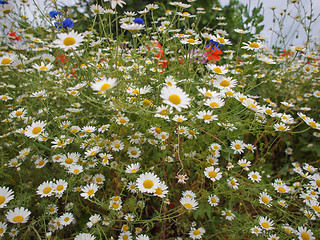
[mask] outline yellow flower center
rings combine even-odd
[[[267,197],[263,197],[261,198],[262,202],[264,202],[266,204],[270,203],[269,202],[268,198]]]
[[[259,44],[255,42],[252,42],[249,46],[252,48],[259,48]]]
[[[311,127],[316,128],[317,126],[315,122],[310,122],[308,123]]]
[[[232,91],[228,91],[224,94],[226,94],[226,96],[233,96],[233,92]]]
[[[225,42],[224,38],[220,37],[215,40],[221,44],[224,44]]]
[[[220,86],[224,87],[228,87],[230,84],[231,83],[227,80],[224,80],[220,82]]]
[[[66,222],[67,222],[71,219],[68,217],[67,217],[63,220]]]
[[[212,70],[217,73],[222,73],[222,71],[220,67],[216,67]]]
[[[254,179],[257,179],[258,178],[257,175],[252,175],[253,180]]]
[[[183,205],[188,209],[189,209],[193,208],[191,204],[190,203],[187,203]]]
[[[50,193],[52,189],[49,187],[45,187],[43,190],[44,195],[45,194],[49,194]]]
[[[20,116],[24,113],[22,111],[18,111],[14,114],[17,116]]]
[[[226,216],[231,216],[231,212],[226,212]]]
[[[112,86],[109,84],[103,84],[101,87],[101,91],[105,91]]]
[[[94,190],[92,189],[91,189],[86,193],[90,196],[94,194]]]
[[[16,216],[13,218],[13,222],[17,223],[15,222],[21,222],[25,219],[21,216]]]
[[[195,40],[191,38],[186,41],[189,43],[195,43]]]
[[[231,180],[230,182],[232,186],[233,184],[233,186],[237,184],[236,183],[235,180]]]
[[[34,133],[35,135],[40,133],[42,129],[40,128],[42,127],[34,127],[32,131],[33,135]]]
[[[218,174],[214,171],[210,171],[208,174],[210,178],[215,178],[217,175]]]
[[[73,162],[73,159],[71,158],[67,158],[66,160],[65,158],[65,163],[70,164],[74,163]]]
[[[131,173],[133,173],[137,172],[137,169],[133,169],[132,168]]]
[[[99,176],[96,180],[96,182],[102,182],[102,178],[100,177]]]
[[[197,229],[192,233],[195,235],[199,235],[201,232]]]
[[[272,115],[272,110],[271,109],[267,109],[265,112],[270,115]]]
[[[304,240],[309,240],[310,239],[310,235],[308,233],[304,232],[301,233],[301,238]]]
[[[284,126],[279,126],[277,129],[280,131],[284,131],[285,130]]]
[[[147,181],[146,179],[143,183],[143,186],[147,189],[149,189],[153,187],[153,185],[154,185],[152,180],[147,179]]]
[[[320,207],[316,205],[315,205],[311,207],[313,208],[313,209],[318,212],[320,211]]]
[[[0,196],[0,205],[1,205],[5,202],[6,198],[4,196]]]
[[[215,198],[211,198],[211,202],[214,203],[216,203],[217,202]]]
[[[320,186],[320,180],[316,180],[316,184],[319,188]]]
[[[76,174],[80,172],[80,170],[79,169],[75,169],[74,172],[75,174],[76,172]]]
[[[155,130],[159,135],[162,131],[161,128],[157,127],[156,126]]]
[[[235,144],[235,148],[237,149],[241,149],[241,145],[239,144]]]
[[[208,92],[207,92],[203,94],[211,97],[213,96],[212,93]]]
[[[206,114],[207,115],[203,115],[203,119],[208,120],[212,119],[211,118],[211,116]]]
[[[163,191],[162,190],[161,188],[157,188],[155,194],[160,195],[161,195]]]
[[[120,148],[120,144],[115,144],[114,148],[115,147],[116,148]]]
[[[264,222],[261,224],[263,228],[268,229],[270,227],[268,223],[266,222]]]
[[[132,155],[136,155],[137,153],[137,151],[136,150],[132,150],[131,153]]]
[[[11,63],[12,61],[12,60],[8,58],[4,58],[1,62],[2,65],[7,65]]]
[[[286,189],[284,187],[280,187],[278,190],[279,192],[284,193],[286,192]]]
[[[169,100],[170,102],[176,105],[180,104],[181,103],[181,99],[178,95],[174,94],[172,94],[171,96],[170,94]]]
[[[56,189],[59,191],[62,191],[64,188],[64,186],[62,185],[58,185]]]
[[[112,206],[114,209],[118,209],[119,208],[119,204],[115,203],[113,203]]]
[[[39,68],[41,71],[47,71],[49,69],[45,66],[43,66]]]
[[[74,45],[76,41],[75,40],[73,37],[66,37],[63,42],[63,44],[67,46]]]
[[[219,106],[219,104],[215,102],[213,102],[209,104],[211,108],[218,108]]]
[[[124,119],[120,119],[120,123],[124,124],[125,122],[126,124],[126,120]]]

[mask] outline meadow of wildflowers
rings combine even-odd
[[[319,44],[309,35],[305,44],[284,49],[279,46],[268,49],[264,37],[247,29],[234,28],[231,32],[226,31],[221,7],[215,4],[208,9],[196,8],[193,1],[148,4],[136,12],[127,11],[125,0],[112,0],[90,6],[90,12],[79,17],[72,12],[51,2],[45,12],[41,12],[43,25],[33,26],[20,11],[28,1],[23,1],[16,7],[12,1],[0,1],[0,9],[2,28],[0,56],[1,151],[0,160],[0,239],[70,239],[81,240],[104,239],[142,240],[151,239],[294,239],[311,240],[320,238],[320,172]],[[296,18],[306,28],[306,33],[318,16],[306,13]],[[200,18],[206,14],[211,14],[212,20],[200,28]],[[82,19],[91,22],[85,31],[80,31]],[[288,1],[299,9],[303,7],[304,1]]]

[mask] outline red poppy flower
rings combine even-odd
[[[15,32],[11,32],[7,35],[9,35],[9,39],[12,41],[20,41],[21,36],[16,34]]]

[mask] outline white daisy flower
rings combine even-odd
[[[162,88],[160,97],[162,98],[164,103],[169,105],[173,107],[178,111],[181,111],[182,108],[188,108],[191,99],[190,99],[188,94],[187,94],[180,88],[174,86],[172,87],[166,87]]]
[[[141,174],[136,181],[137,182],[137,186],[140,192],[155,193],[160,184],[160,179],[153,173],[149,172],[147,173]]]
[[[81,191],[84,192],[80,194],[80,196],[86,198],[84,199],[92,198],[98,190],[98,185],[93,183],[90,184],[85,186],[81,188]]]
[[[75,49],[79,46],[80,46],[82,42],[84,39],[83,35],[81,34],[76,33],[73,29],[71,32],[67,33],[61,33],[57,35],[58,39],[54,40],[54,42],[53,42],[56,46],[57,47],[61,48],[66,51],[70,49]]]
[[[13,190],[12,190],[7,187],[0,187],[0,208],[2,208],[6,207],[7,203],[13,199],[14,199]]]
[[[43,132],[44,128],[46,125],[46,123],[42,121],[35,121],[37,122],[33,122],[31,126],[28,126],[25,130],[24,134],[28,137],[31,138],[36,138]]]
[[[15,208],[14,210],[10,210],[6,213],[5,217],[6,215],[7,220],[11,223],[17,224],[18,223],[26,223],[28,220],[31,213],[28,209],[26,209],[23,207],[19,208]]]
[[[94,83],[92,83],[91,88],[95,91],[101,92],[103,93],[112,88],[117,84],[117,79],[115,78],[104,78],[101,80],[97,81]]]

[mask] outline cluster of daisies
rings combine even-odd
[[[194,9],[190,3],[170,2],[164,16],[147,25],[146,19],[162,8],[156,4],[148,4],[143,11],[122,13],[116,9],[127,4],[121,0],[111,0],[108,8],[98,5],[90,6],[91,14],[107,23],[103,32],[111,35],[107,38],[92,30],[83,32],[72,29],[71,18],[66,29],[52,26],[53,31],[45,29],[41,38],[12,22],[12,29],[20,29],[4,36],[0,54],[0,94],[2,127],[0,131],[1,146],[0,187],[0,239],[32,237],[30,228],[45,239],[68,238],[77,240],[107,238],[147,240],[155,238],[186,239],[205,239],[225,235],[232,239],[231,225],[240,228],[242,236],[259,237],[263,239],[315,239],[320,233],[316,226],[320,213],[320,176],[318,164],[320,128],[319,115],[319,53],[307,48],[296,46],[281,54],[265,48],[265,39],[260,35],[253,35],[246,29],[233,29],[239,37],[251,36],[252,40],[237,44],[224,29],[219,7],[212,8],[218,16],[215,20],[222,29],[203,28],[201,32],[187,24],[206,12],[200,8]],[[128,39],[120,42],[111,32],[113,21],[120,21],[119,33],[128,33]],[[12,4],[1,3],[2,11],[13,12]],[[53,11],[48,15],[58,18],[62,12]],[[175,19],[179,19],[180,29],[174,25]],[[165,224],[160,229],[155,223]]]

